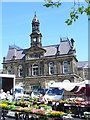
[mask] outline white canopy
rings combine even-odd
[[[57,87],[61,89],[65,89],[66,91],[70,91],[74,89],[76,86],[81,87],[79,86],[85,87],[85,81],[78,83],[65,82],[57,82],[53,83],[50,87]]]

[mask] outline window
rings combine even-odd
[[[83,78],[86,79],[87,77],[87,73],[86,75],[87,72],[85,68],[83,70]]]
[[[33,31],[38,30],[38,26],[36,25],[33,26]]]
[[[63,93],[63,89],[56,88],[52,87],[50,87],[46,93],[46,94],[51,95],[62,95]]]
[[[39,72],[38,73],[39,69],[38,71],[38,65],[34,64],[36,65],[33,65],[32,70],[32,75],[34,76],[38,76]]]
[[[18,76],[21,77],[22,77],[22,65],[19,65],[18,70]]]
[[[34,54],[34,58],[38,57],[38,54]]]
[[[54,73],[54,66],[53,62],[50,62],[49,65],[49,75],[53,75]]]
[[[29,55],[30,58],[34,57],[31,55],[33,54]]]
[[[36,42],[36,38],[33,38],[33,41]]]
[[[34,54],[29,55],[29,58],[40,58],[40,54],[38,54],[34,53]]]
[[[8,67],[7,70],[7,74],[11,74],[11,67]]]
[[[19,88],[15,88],[15,93],[24,93],[24,90]]]
[[[69,66],[68,61],[64,61],[63,64],[63,73],[68,73],[69,71]]]

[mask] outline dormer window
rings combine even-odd
[[[37,53],[29,55],[29,58],[40,58],[40,54],[35,54]]]

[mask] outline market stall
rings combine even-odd
[[[76,97],[78,98],[69,98],[65,100],[55,101],[57,100],[51,101],[53,100],[48,99],[48,103],[47,104],[39,98],[37,99],[33,98],[35,99],[30,98],[29,101],[24,101],[23,97],[21,100],[22,101],[17,101],[9,102],[8,100],[4,100],[0,102],[0,107],[2,110],[2,114],[3,120],[5,120],[6,117],[8,117],[10,116],[6,113],[13,112],[15,114],[14,117],[15,120],[21,120],[19,119],[26,120],[40,120],[38,119],[43,120],[41,119],[46,120],[44,119],[49,120],[62,120],[65,115],[71,114],[71,115],[80,117],[84,116],[85,111],[86,112],[90,112],[90,101],[85,101],[84,99],[80,98]]]
[[[26,101],[28,102],[21,101],[17,102],[19,101],[15,101],[11,103],[8,101],[5,100],[0,103],[0,107],[2,110],[2,114],[3,120],[5,120],[6,117],[10,117],[6,115],[8,114],[7,113],[11,111],[15,113],[14,119],[16,120],[20,120],[21,116],[23,120],[35,119],[39,120],[37,119],[43,120],[41,119],[45,120],[43,119],[58,120],[62,120],[63,118],[64,112],[60,111],[58,111],[52,110],[52,107],[47,105],[42,102],[37,101],[33,100],[31,101],[33,102],[28,101],[30,102]]]

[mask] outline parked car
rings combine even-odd
[[[29,100],[29,95],[25,94],[23,87],[17,86],[15,86],[15,90],[14,99],[17,100],[21,100],[21,99],[23,96],[25,101]]]
[[[42,88],[38,89],[40,88],[33,90],[31,93],[31,97],[34,98],[39,98],[41,94],[43,96],[44,96],[46,92],[47,89]]]
[[[58,101],[62,99],[63,97],[64,90],[60,88],[56,87],[52,87],[48,88],[48,89],[46,93],[43,98],[44,101],[53,100],[57,100]]]

